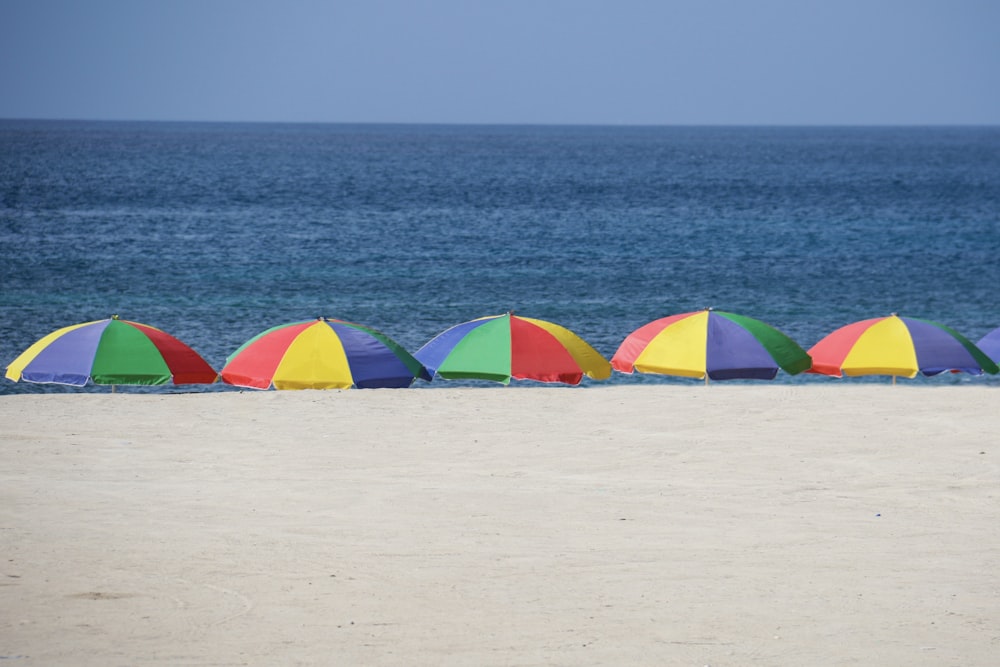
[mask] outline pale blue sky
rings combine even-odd
[[[35,0],[0,0],[0,118],[147,119],[151,120],[603,124],[1000,124],[1000,0]]]

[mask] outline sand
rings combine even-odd
[[[0,399],[0,665],[57,665],[997,665],[1000,648],[1000,390],[983,386],[915,387],[832,382],[828,385],[701,385],[216,393],[19,395]]]

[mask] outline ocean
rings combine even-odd
[[[1000,324],[1000,127],[674,127],[482,126],[16,121],[0,120],[0,364],[4,367],[35,340],[59,327],[114,315],[159,327],[189,344],[218,369],[241,343],[270,326],[327,315],[380,329],[412,351],[452,324],[505,311],[556,322],[575,331],[608,358],[630,331],[658,317],[710,307],[756,317],[784,331],[806,348],[845,323],[894,313],[944,322],[975,341]],[[0,393],[108,391],[2,381]],[[947,375],[912,382],[997,384],[1000,378]],[[884,378],[841,380],[779,373],[776,383],[888,381]],[[695,381],[616,373],[607,384]],[[231,388],[186,386],[181,391],[225,391]],[[179,390],[142,387],[141,392]]]

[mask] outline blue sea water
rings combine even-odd
[[[0,121],[0,365],[5,366],[30,344],[55,328],[114,315],[159,327],[187,342],[218,368],[244,340],[276,324],[324,315],[363,323],[385,332],[412,351],[452,324],[509,310],[568,326],[609,358],[626,334],[652,319],[710,306],[763,319],[808,347],[846,322],[895,313],[941,321],[975,341],[1000,324],[1000,128],[658,127],[206,124],[190,123]],[[3,381],[0,393],[82,390]],[[615,374],[610,383],[689,382],[652,376]],[[1000,382],[994,379],[950,375],[916,382]],[[779,374],[778,383],[846,381]]]

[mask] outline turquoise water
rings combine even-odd
[[[0,121],[0,365],[5,366],[36,339],[59,327],[112,315],[157,326],[184,340],[218,368],[244,340],[275,324],[323,315],[364,323],[384,331],[412,351],[453,323],[508,310],[569,326],[609,358],[627,333],[654,318],[710,306],[759,318],[783,330],[807,348],[841,324],[893,312],[945,322],[974,340],[1000,325],[1000,128],[768,128],[199,124]],[[1,380],[0,393],[64,390]],[[614,375],[612,383],[687,382],[654,377]],[[996,379],[947,376],[918,382],[991,382]],[[834,379],[779,376],[778,382],[830,382]]]

